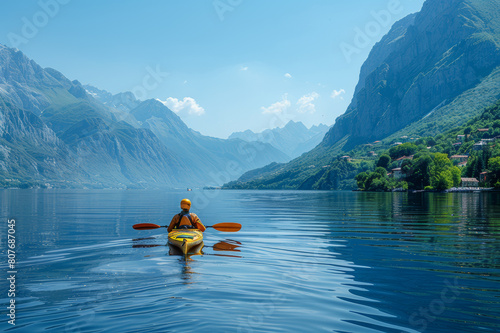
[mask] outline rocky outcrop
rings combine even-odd
[[[491,24],[491,13],[498,13],[500,4],[498,0],[480,0],[474,1],[452,0],[427,0],[424,5],[421,12],[406,18],[395,24],[387,36],[374,47],[361,71],[360,79],[353,99],[345,114],[338,118],[334,126],[326,135],[323,144],[330,147],[346,136],[349,136],[348,148],[356,144],[383,138],[422,118],[438,106],[449,103],[460,94],[478,84],[500,64],[500,52],[497,27]]]

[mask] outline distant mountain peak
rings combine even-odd
[[[302,130],[306,131],[308,130],[306,126],[301,122],[296,122],[292,120],[291,120],[282,128],[286,128],[288,129],[293,128],[297,130]]]
[[[131,114],[134,115],[137,120],[141,122],[145,122],[153,117],[159,118],[170,123],[173,123],[176,128],[184,130],[188,128],[178,115],[172,111],[160,101],[156,99],[148,99],[139,104],[137,107],[130,111]]]
[[[302,122],[290,120],[284,127],[277,127],[273,129],[267,129],[260,133],[256,133],[250,130],[246,130],[243,132],[238,132],[232,133],[229,137],[229,139],[240,139],[249,142],[255,142],[255,141],[267,143],[284,152],[292,158],[296,157],[303,153],[312,149],[318,144],[320,143],[329,127],[325,125],[316,127],[312,126],[309,130]]]
[[[118,93],[114,95],[107,91],[95,87],[91,85],[84,85],[84,87],[89,94],[99,101],[107,106],[123,111],[128,112],[139,105],[140,101],[137,100],[132,92],[129,91]]]

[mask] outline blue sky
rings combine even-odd
[[[278,0],[274,1],[254,0],[161,1],[157,0],[136,1],[126,0],[42,0],[2,2],[0,6],[0,44],[18,48],[43,67],[53,67],[68,77],[114,93],[132,90],[140,99],[155,98],[162,100],[192,128],[204,134],[224,138],[233,132],[249,129],[256,131],[283,125],[289,120],[302,121],[308,126],[321,123],[332,125],[337,117],[344,113],[352,97],[361,66],[371,48],[389,29],[394,22],[409,14],[420,10],[424,0],[358,0],[350,1],[318,0]]]

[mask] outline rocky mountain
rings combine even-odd
[[[280,128],[269,129],[259,133],[255,133],[251,130],[247,130],[243,132],[235,132],[230,135],[228,139],[233,139],[237,138],[249,142],[257,141],[271,144],[274,147],[283,152],[292,158],[298,157],[303,153],[309,151],[319,144],[322,140],[329,127],[323,124],[313,126],[309,129],[301,122],[289,121],[284,127]]]
[[[286,164],[263,169],[252,178],[255,186],[265,183],[269,188],[307,188],[328,174],[333,160],[361,144],[365,144],[378,140],[393,140],[403,136],[415,136],[434,135],[458,125],[479,114],[484,107],[494,103],[500,94],[500,0],[427,0],[419,13],[410,15],[394,24],[389,33],[374,46],[362,67],[353,98],[345,113],[337,119],[333,127],[329,130],[321,144],[310,152]]]
[[[243,172],[276,161],[286,161],[289,157],[266,143],[248,143],[241,140],[225,140],[207,137],[188,128],[175,113],[156,100],[138,101],[129,93],[114,95],[90,86],[82,86],[77,80],[71,81],[55,69],[43,68],[17,50],[0,45],[0,186],[29,186],[33,184],[47,184],[60,187],[176,187],[217,185],[240,176]]]
[[[183,178],[181,172],[185,163],[165,147],[152,132],[146,129],[136,128],[116,118],[117,110],[104,105],[90,96],[78,81],[70,81],[59,72],[50,68],[44,69],[17,50],[0,46],[0,89],[2,129],[0,139],[1,149],[4,155],[0,172],[2,179],[10,179],[14,185],[18,182],[33,183],[47,183],[58,186],[116,187],[135,186],[139,184],[160,184],[164,186],[182,186]]]

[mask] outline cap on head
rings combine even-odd
[[[191,201],[188,199],[182,199],[180,204],[181,208],[181,209],[185,209],[189,210],[191,206]]]

